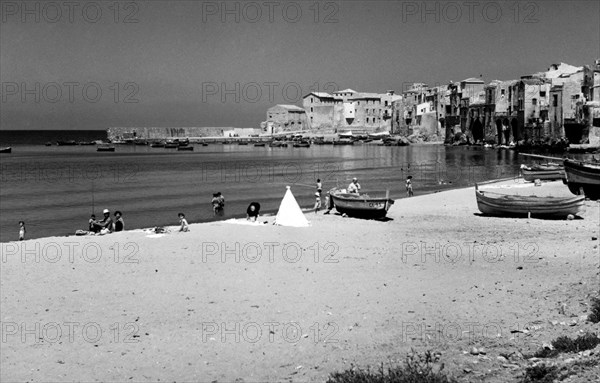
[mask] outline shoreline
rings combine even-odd
[[[591,331],[596,327],[584,320],[587,304],[600,282],[600,251],[598,247],[600,204],[588,200],[581,219],[569,221],[479,216],[472,187],[398,200],[390,209],[387,222],[352,219],[335,215],[305,214],[312,226],[303,228],[218,222],[191,224],[191,232],[156,235],[137,230],[92,237],[51,237],[32,242],[3,244],[2,298],[6,342],[2,343],[3,368],[0,377],[7,381],[127,381],[217,381],[323,381],[331,372],[349,369],[351,363],[364,367],[392,360],[402,360],[411,349],[440,351],[447,372],[462,381],[477,379],[493,382],[513,381],[520,370],[501,366],[500,353],[531,353],[560,335],[575,336],[580,331]],[[471,347],[485,348],[488,354],[476,356],[469,354]],[[511,359],[510,363],[523,368],[530,362]],[[74,332],[69,332],[66,323],[73,323]]]

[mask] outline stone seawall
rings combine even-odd
[[[223,137],[234,133],[240,136],[247,136],[251,134],[259,134],[260,129],[225,127],[112,127],[107,129],[107,136],[109,140],[122,139],[156,139],[198,137]]]

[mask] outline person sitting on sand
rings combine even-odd
[[[185,218],[185,214],[183,213],[179,213],[178,215],[180,222],[180,227],[179,232],[188,232],[189,230],[189,228],[187,220]]]
[[[124,229],[124,222],[122,217],[122,213],[120,211],[116,211],[114,214],[115,218],[114,229],[115,232],[123,231]]]
[[[96,223],[96,218],[95,214],[91,214],[89,221],[89,232],[96,233],[98,233],[100,230],[97,224]]]
[[[259,216],[260,208],[260,204],[256,202],[251,202],[247,209],[247,220],[251,220],[251,219],[255,222],[256,222]]]
[[[353,178],[352,182],[350,184],[347,189],[347,192],[350,193],[354,193],[358,194],[360,189],[361,188],[359,183],[358,182],[357,178]]]
[[[221,216],[223,215],[224,207],[224,199],[221,195],[219,191],[218,193],[213,193],[213,197],[211,201],[213,207],[213,211],[215,216]]]
[[[26,228],[25,227],[25,222],[23,221],[19,221],[19,240],[21,241],[25,239]]]
[[[104,209],[103,214],[104,218],[100,221],[94,221],[94,224],[96,228],[100,233],[101,234],[106,234],[112,232],[113,228],[113,222],[110,216],[110,212],[108,209]]]

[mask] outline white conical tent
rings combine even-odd
[[[293,195],[289,186],[287,186],[287,190],[281,202],[277,215],[275,219],[275,224],[283,226],[304,227],[309,226],[309,222],[304,215],[295,198]]]

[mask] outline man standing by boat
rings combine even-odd
[[[360,189],[361,188],[359,183],[358,182],[357,178],[353,178],[352,182],[349,185],[347,189],[347,192],[350,193],[354,193],[358,194]]]

